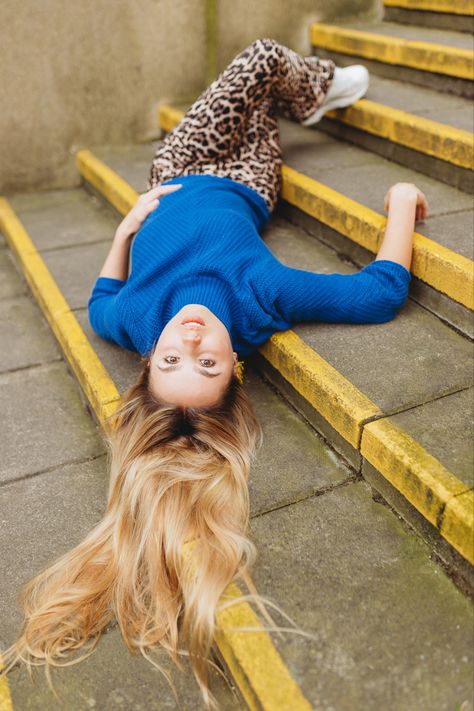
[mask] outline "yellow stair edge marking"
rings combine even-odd
[[[221,610],[217,613],[217,620],[220,628],[217,635],[219,649],[234,677],[239,680],[239,686],[250,709],[254,710],[269,709],[276,711],[311,711],[312,707],[304,697],[284,664],[274,646],[269,646],[267,642],[267,634],[250,606],[246,603],[240,603]],[[236,584],[231,584],[224,593],[227,599],[238,599],[242,595]],[[238,632],[238,628],[257,627],[257,632]]]
[[[474,138],[471,132],[463,130],[375,102],[363,99],[358,101],[350,107],[328,112],[325,116],[375,135],[458,166],[472,170],[474,166]]]
[[[312,348],[306,344],[291,330],[275,334],[260,348],[260,352],[268,361],[332,426],[340,434],[357,450],[359,446],[362,424],[365,419],[383,414],[379,408]]]
[[[380,409],[313,349],[305,344],[292,330],[275,334],[260,348],[260,352],[305,399],[349,442],[358,449],[363,421],[382,414]],[[385,451],[392,451],[395,458],[400,452],[400,460],[398,464],[401,493],[432,522],[433,512],[431,504],[431,487],[436,491],[440,505],[447,502],[450,494],[465,491],[465,485],[460,481],[407,434],[403,434],[403,445],[411,454],[411,458],[403,458],[404,449],[399,447],[400,431],[390,423],[394,438],[393,443],[385,436]],[[438,488],[435,482],[425,476],[424,467],[427,462],[443,475]],[[373,464],[391,482],[390,470],[383,466],[383,458],[381,458],[381,469]],[[404,483],[404,462],[412,468],[408,470],[406,480],[412,482],[411,487]],[[362,433],[362,442],[368,426],[374,428],[376,423],[365,426]],[[96,160],[96,167],[101,162]],[[375,431],[380,431],[381,425]],[[379,445],[378,451],[383,451]],[[380,424],[386,420],[379,420]]]
[[[473,527],[474,505],[474,492],[470,490],[459,495],[452,497],[447,504],[443,516],[441,528],[441,533],[456,549],[460,551],[465,558],[474,564],[474,542]]]
[[[310,32],[311,42],[315,47],[346,54],[354,54],[360,57],[394,65],[400,65],[422,70],[470,80],[473,80],[473,54],[471,50],[451,47],[445,45],[419,41],[413,41],[381,34],[347,28],[343,28],[321,23],[311,25]]]
[[[294,206],[335,230],[371,252],[376,253],[382,240],[387,219],[382,215],[286,165],[282,166],[282,198]],[[411,270],[412,274],[437,290],[469,309],[474,310],[474,266],[472,260],[460,255],[424,236],[415,232]],[[172,130],[182,118],[183,113],[164,104],[158,111],[162,129]]]
[[[77,152],[76,157],[76,162],[81,175],[106,197],[107,201],[113,205],[121,214],[126,214],[134,205],[138,197],[138,193],[125,181],[101,161],[94,156],[89,150],[84,149]]]
[[[8,679],[5,677],[0,677],[0,711],[13,711],[13,704],[8,683]],[[0,671],[4,666],[1,654],[0,655]]]
[[[5,198],[0,198],[0,228],[16,256],[25,276],[84,392],[99,421],[103,426],[106,417],[113,413],[119,404],[121,397],[109,374],[96,354],[25,229]],[[268,635],[250,606],[245,600],[221,613],[218,619],[234,629],[240,625],[240,621],[244,616],[246,626],[261,628],[262,632],[241,632],[222,630],[219,638],[222,642],[221,655],[235,659],[236,682],[244,683],[242,690],[244,697],[248,698],[251,711],[311,711],[311,707],[294,681]],[[93,185],[106,195],[113,196],[115,206],[122,210],[128,211],[127,203],[133,207],[136,194],[129,185],[88,151],[81,151],[79,164],[86,174],[94,180]],[[239,588],[234,584],[223,594],[232,597],[242,597]],[[259,703],[252,702],[250,688],[254,693]],[[280,689],[272,688],[277,678]],[[289,700],[286,706],[281,705],[281,700]],[[1,694],[7,688],[6,679]],[[112,186],[106,183],[112,178]],[[266,663],[271,659],[271,667]]]
[[[382,419],[366,424],[363,431],[360,451],[363,457],[369,462],[429,521],[433,524],[448,542],[469,560],[471,542],[474,534],[474,522],[471,511],[471,517],[463,515],[464,510],[451,504],[451,499],[466,491],[466,485],[429,453],[407,433],[388,419]],[[450,510],[448,523],[440,525],[445,507]]]
[[[427,11],[472,16],[474,15],[474,6],[472,0],[384,0],[384,6],[391,7],[398,7],[404,9]]]
[[[6,199],[0,197],[0,228],[21,266],[24,275],[41,308],[44,313],[72,368],[100,421],[102,421],[102,412],[107,409],[109,403],[118,400],[119,394],[115,386],[111,381],[73,313],[56,284],[44,262],[23,226]]]

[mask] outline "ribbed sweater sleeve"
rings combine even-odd
[[[392,320],[407,298],[410,274],[406,268],[399,264],[388,260],[379,260],[373,262],[355,274],[320,274],[286,267],[281,275],[281,282],[275,304],[282,315],[293,323],[304,321],[341,322],[348,323],[380,323]]]
[[[92,328],[98,335],[107,340],[112,341],[128,349],[135,349],[127,333],[121,325],[117,305],[117,298],[121,290],[127,282],[120,280],[107,277],[99,277],[96,281],[90,298],[88,302],[88,311],[89,321]]]

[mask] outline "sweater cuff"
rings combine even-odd
[[[389,260],[375,260],[360,270],[362,271],[381,271],[385,273],[393,273],[403,279],[408,284],[411,279],[411,273],[406,267],[396,262]]]

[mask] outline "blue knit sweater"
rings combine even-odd
[[[404,267],[394,262],[383,260],[373,262],[357,273],[348,275],[313,273],[285,266],[274,257],[259,235],[269,216],[265,202],[257,192],[238,182],[214,176],[192,175],[171,180],[166,183],[183,183],[180,190],[162,198],[159,206],[145,221],[135,237],[131,251],[131,271],[126,281],[103,277],[97,279],[88,305],[91,327],[103,338],[145,355],[151,352],[166,323],[186,304],[195,303],[208,307],[227,327],[234,347],[240,357],[247,356],[276,332],[288,329],[294,322],[317,321],[360,323],[384,322],[393,318],[406,299],[410,275]]]

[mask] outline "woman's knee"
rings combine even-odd
[[[281,51],[282,47],[277,41],[271,38],[259,38],[253,42],[248,46],[246,51],[250,53],[257,58],[263,59],[271,55],[272,56],[278,55]]]

